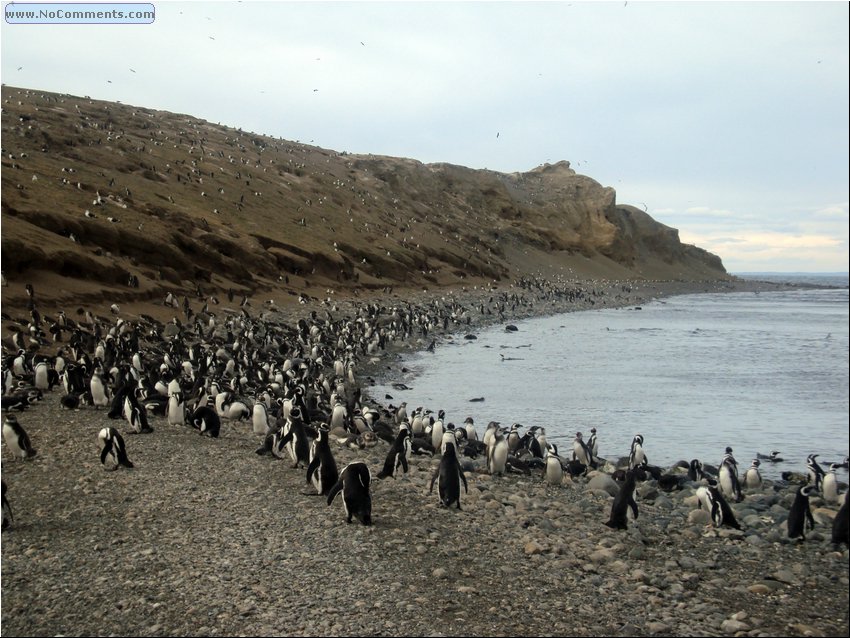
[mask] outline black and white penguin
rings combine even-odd
[[[780,451],[774,450],[767,455],[761,453],[757,453],[757,458],[761,460],[766,460],[772,462],[781,462],[785,460],[779,456]]]
[[[37,452],[32,446],[30,439],[27,433],[14,415],[9,414],[5,417],[2,429],[5,442],[7,447],[15,458],[28,459],[36,456]]]
[[[530,430],[531,435],[527,442],[527,447],[533,458],[544,459],[548,452],[548,447],[545,435],[545,431],[544,427],[534,426]]]
[[[837,546],[843,543],[850,547],[850,508],[848,508],[848,492],[845,492],[842,505],[833,521],[831,539],[833,544]]]
[[[688,472],[688,476],[689,480],[695,482],[699,482],[703,480],[704,476],[703,467],[701,461],[698,459],[692,459],[689,465]]]
[[[465,489],[468,494],[468,485],[462,468],[458,460],[455,445],[447,445],[437,470],[432,478],[429,493],[433,492],[433,484],[439,476],[438,490],[441,504],[446,507],[450,507],[452,503],[456,503],[457,509],[461,511],[460,498],[460,484],[462,480]]]
[[[598,456],[598,448],[597,429],[593,426],[590,431],[591,435],[586,443],[591,455],[591,459],[595,460]]]
[[[573,460],[577,460],[588,468],[595,467],[592,452],[588,445],[583,440],[583,436],[581,432],[577,432],[573,445]]]
[[[752,460],[752,465],[746,472],[744,476],[744,485],[748,490],[761,489],[763,481],[759,470],[760,462],[758,458]]]
[[[838,503],[839,501],[838,486],[836,474],[839,464],[833,463],[825,474],[822,480],[822,492],[824,500],[829,503]]]
[[[431,432],[431,442],[435,450],[439,450],[442,444],[443,439],[443,435],[445,431],[444,425],[445,411],[440,409],[438,413],[438,419],[433,424]]]
[[[402,422],[395,440],[388,453],[385,459],[383,469],[378,473],[377,478],[382,479],[388,477],[394,477],[394,473],[397,468],[401,466],[405,475],[408,471],[408,460],[411,450],[411,434],[406,422]]]
[[[314,441],[310,451],[310,460],[307,470],[306,480],[313,483],[318,495],[327,495],[332,488],[336,485],[339,479],[339,472],[329,444],[329,430],[325,428],[319,428],[317,437]]]
[[[125,396],[123,409],[124,415],[130,426],[133,433],[152,433],[153,429],[148,422],[146,410],[141,405],[133,392],[127,392]]]
[[[730,506],[724,498],[721,492],[717,487],[717,482],[710,478],[708,484],[699,487],[696,492],[699,510],[705,507],[708,512],[715,527],[726,525],[736,529],[741,529]]]
[[[807,468],[809,479],[809,483],[813,485],[819,492],[822,488],[822,483],[825,473],[821,466],[817,463],[816,459],[819,454],[810,454],[807,458]]]
[[[254,434],[265,435],[269,429],[269,418],[267,405],[263,401],[258,401],[253,405],[252,416],[252,427]]]
[[[810,530],[814,529],[814,519],[810,508],[809,499],[810,495],[814,494],[818,491],[814,485],[803,485],[798,488],[793,502],[789,511],[787,522],[788,537],[792,539],[799,537],[801,540],[805,540],[805,530],[807,521]]]
[[[346,514],[346,522],[350,524],[354,515],[364,525],[372,525],[371,515],[372,503],[370,488],[371,484],[371,476],[367,465],[362,462],[355,462],[349,464],[343,469],[337,482],[328,493],[327,502],[329,507],[339,492],[343,491],[343,501]]]
[[[6,494],[7,492],[7,486],[4,480],[2,482],[2,531],[6,531],[11,526],[13,519],[11,507]]]
[[[640,466],[646,462],[647,458],[643,449],[644,438],[641,434],[637,434],[633,439],[630,450],[628,467],[631,469]]]
[[[190,425],[199,430],[202,435],[207,435],[213,438],[218,438],[220,433],[221,422],[219,417],[214,408],[208,405],[204,405],[197,408],[192,414],[190,418]]]
[[[78,409],[80,404],[80,399],[79,395],[75,394],[67,394],[60,397],[60,404],[63,408],[68,409]]]
[[[183,425],[186,421],[186,410],[184,397],[182,392],[178,391],[170,393],[166,409],[167,421],[168,425]]]
[[[487,458],[487,467],[491,475],[503,476],[505,474],[509,452],[509,445],[508,440],[501,429],[497,428],[493,429],[492,442],[487,448],[488,455]]]
[[[510,426],[510,430],[506,438],[508,443],[509,450],[514,453],[520,449],[522,439],[519,434],[519,428],[523,427],[520,423],[515,423]]]
[[[293,468],[298,468],[302,462],[305,466],[309,465],[310,460],[309,455],[310,445],[305,428],[300,408],[296,406],[290,412],[290,417],[284,425],[284,432],[278,444],[281,449],[286,448],[294,462]]]
[[[613,502],[610,517],[605,525],[613,529],[621,529],[625,530],[628,528],[627,519],[627,511],[630,506],[636,520],[638,517],[638,508],[634,496],[636,484],[636,468],[630,468],[626,473],[625,480]]]
[[[467,417],[464,422],[464,427],[466,432],[467,440],[470,441],[478,441],[478,435],[474,425],[474,421],[472,417]]]
[[[720,465],[718,474],[720,489],[723,494],[735,499],[736,503],[744,499],[739,482],[737,462],[731,452],[731,448],[727,448],[727,452],[723,458]]]
[[[106,407],[111,403],[108,395],[108,391],[102,377],[103,372],[102,368],[98,367],[95,370],[90,380],[90,389],[92,400],[92,402],[96,409],[100,407]]]
[[[108,457],[112,459],[113,466],[106,469],[117,470],[120,465],[129,468],[134,468],[133,464],[128,458],[125,446],[124,441],[117,429],[110,427],[99,430],[98,438],[102,446],[101,457],[101,463],[106,467]]]
[[[546,459],[545,474],[545,479],[548,484],[553,485],[561,485],[563,482],[564,472],[560,457],[558,454],[556,445],[550,444]]]

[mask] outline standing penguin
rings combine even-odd
[[[265,435],[269,430],[269,419],[267,406],[263,401],[258,401],[253,405],[252,416],[252,426],[254,434]]]
[[[438,418],[433,424],[431,432],[431,443],[435,450],[439,449],[442,444],[444,431],[444,425],[443,421],[445,416],[445,410],[439,410],[438,414]]]
[[[638,517],[638,508],[634,497],[634,493],[636,485],[636,472],[635,468],[630,468],[626,473],[625,480],[613,502],[610,517],[605,525],[613,529],[627,529],[627,511],[630,506],[636,520]]]
[[[839,503],[838,487],[836,474],[836,470],[839,468],[838,464],[832,463],[829,470],[822,479],[822,490],[824,501],[831,503]]]
[[[522,440],[519,434],[519,428],[523,427],[520,423],[515,423],[510,426],[510,430],[507,436],[508,447],[511,452],[517,452],[521,446],[521,442]]]
[[[807,469],[809,477],[809,483],[813,484],[816,490],[820,491],[822,488],[822,483],[825,473],[821,466],[817,463],[816,459],[819,454],[812,454],[807,457]]]
[[[295,463],[292,467],[297,469],[301,463],[308,465],[310,461],[309,456],[310,443],[309,443],[303,421],[300,408],[296,406],[290,412],[290,419],[286,422],[284,435],[280,440],[279,445],[281,448],[285,447],[289,452],[292,459]]]
[[[719,481],[721,492],[726,495],[734,498],[737,503],[743,500],[743,496],[738,478],[737,463],[727,447],[727,452],[720,464],[719,473]]]
[[[372,524],[371,513],[372,504],[370,491],[371,477],[367,464],[360,462],[355,462],[347,465],[343,470],[337,482],[328,493],[327,502],[329,507],[338,493],[343,491],[343,502],[347,517],[346,522],[351,524],[352,516],[356,516],[361,523],[368,526]]]
[[[850,508],[848,508],[848,492],[845,491],[843,504],[833,521],[831,541],[836,547],[842,543],[850,547]]]
[[[457,509],[461,511],[460,498],[460,482],[462,481],[465,489],[468,494],[468,487],[466,479],[457,457],[455,445],[447,445],[445,449],[437,471],[432,478],[429,493],[433,492],[433,484],[439,476],[439,484],[438,488],[441,504],[449,508],[452,503],[456,503]]]
[[[327,495],[339,479],[339,472],[329,444],[329,430],[323,427],[318,429],[318,437],[313,443],[310,454],[310,462],[307,469],[306,479],[309,484],[311,480],[319,495]]]
[[[92,402],[96,409],[108,406],[110,402],[107,391],[106,385],[102,379],[103,370],[99,365],[95,370],[90,380],[90,389],[92,398]]]
[[[717,482],[709,478],[708,485],[699,486],[696,492],[699,509],[706,508],[710,515],[715,528],[725,524],[736,529],[741,529],[740,525],[737,521],[731,508],[723,497],[720,491],[717,487]]]
[[[630,451],[628,468],[632,469],[641,465],[648,460],[643,449],[644,438],[641,434],[637,434],[633,439]]]
[[[817,492],[815,486],[811,485],[805,485],[799,487],[796,494],[795,499],[790,508],[787,521],[788,537],[793,539],[798,537],[802,540],[805,540],[805,529],[807,520],[811,531],[814,527],[814,519],[810,508],[809,499],[810,495]]]
[[[465,421],[464,420],[464,425],[468,441],[478,441],[478,436],[474,425],[474,421],[472,417],[467,417]]]
[[[411,434],[406,422],[402,422],[395,440],[387,454],[383,468],[376,476],[380,479],[388,477],[394,477],[394,473],[397,468],[401,466],[405,475],[408,471],[408,460],[411,450]]]
[[[120,465],[129,468],[134,468],[133,464],[128,458],[123,438],[115,428],[108,427],[103,429],[98,433],[98,438],[102,446],[101,457],[101,463],[106,466],[107,457],[111,457],[113,464],[112,471],[117,470]]]
[[[8,414],[4,420],[2,429],[4,439],[8,448],[14,457],[19,457],[25,459],[36,457],[37,452],[32,446],[30,439],[27,433],[17,420],[14,415]]]
[[[762,477],[759,470],[760,462],[758,458],[752,460],[752,465],[746,472],[744,476],[744,485],[748,490],[759,489],[762,487]]]
[[[702,462],[697,459],[692,459],[689,465],[688,472],[688,480],[695,482],[700,482],[704,477]]]
[[[506,470],[507,460],[509,453],[509,443],[502,430],[497,427],[493,430],[492,442],[487,448],[487,466],[491,475],[496,475],[503,476]]]
[[[546,458],[545,473],[545,479],[548,484],[553,485],[562,485],[564,473],[560,458],[557,452],[557,446],[553,444],[550,444],[548,454]]]
[[[597,431],[595,427],[592,427],[590,431],[591,434],[587,442],[587,447],[589,450],[591,459],[594,459],[594,464],[596,459],[598,456],[598,446]]]
[[[186,410],[185,405],[185,401],[183,397],[183,392],[170,392],[167,408],[167,421],[169,425],[181,425],[185,423]]]
[[[577,432],[573,445],[573,460],[577,460],[588,468],[593,467],[595,468],[595,463],[593,460],[593,454],[588,444],[583,441],[582,434],[581,432]]]
[[[153,432],[153,428],[149,424],[145,408],[141,406],[138,400],[133,392],[128,392],[125,396],[123,412],[124,410],[124,415],[131,427],[134,433],[149,433]]]

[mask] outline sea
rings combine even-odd
[[[843,462],[848,453],[850,374],[848,327],[848,273],[736,273],[741,278],[797,284],[793,290],[692,294],[664,298],[635,307],[581,311],[519,321],[516,332],[508,332],[502,324],[476,332],[477,340],[465,340],[462,332],[432,351],[409,353],[400,364],[408,371],[369,389],[371,396],[396,406],[407,401],[408,413],[418,406],[446,413],[445,420],[460,426],[468,416],[473,418],[480,437],[489,421],[545,427],[547,441],[556,444],[562,457],[570,458],[576,431],[588,438],[591,426],[597,429],[600,455],[611,460],[628,455],[633,436],[642,434],[649,463],[663,467],[697,458],[716,467],[730,446],[742,472],[757,455],[779,450],[782,463],[761,462],[762,475],[776,480],[784,471],[805,472],[807,455],[816,453],[822,466]],[[839,480],[847,480],[847,470],[839,470]],[[401,390],[391,384],[402,383],[410,389]]]

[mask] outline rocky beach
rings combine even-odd
[[[411,456],[409,473],[376,479],[390,445],[379,438],[365,447],[331,444],[339,469],[354,461],[366,462],[372,474],[373,525],[347,524],[340,497],[329,507],[290,460],[254,454],[263,441],[248,421],[223,419],[219,439],[201,436],[196,430],[151,416],[152,434],[130,435],[126,420],[109,420],[106,409],[64,410],[59,387],[18,415],[38,452],[31,460],[14,459],[4,442],[2,473],[14,519],[2,536],[2,630],[4,635],[689,635],[848,635],[848,550],[831,542],[831,523],[839,505],[811,498],[816,525],[803,542],[787,538],[786,522],[796,485],[767,484],[731,506],[743,529],[715,528],[706,512],[697,509],[694,483],[668,493],[651,480],[638,483],[635,497],[640,515],[621,531],[605,526],[618,485],[607,476],[621,460],[613,457],[603,471],[549,486],[539,471],[490,477],[481,458],[464,460],[469,491],[461,494],[461,510],[444,508],[429,487],[440,457]],[[454,317],[425,338],[387,340],[386,349],[357,356],[357,382],[365,394],[378,374],[391,374],[398,348],[423,348],[433,339],[524,316],[608,305],[640,304],[660,295],[765,286],[748,281],[585,284],[586,294],[570,301],[545,288],[488,289],[374,298],[385,310],[408,303],[419,310]],[[231,327],[245,339],[246,326],[267,322],[293,323],[315,311],[340,320],[358,317],[363,301],[246,310],[249,321]],[[103,470],[96,433],[109,425],[123,432],[133,469]],[[143,322],[126,307],[120,318],[142,330]],[[502,293],[517,303],[499,306]],[[105,329],[118,318],[100,317]],[[381,418],[396,427],[388,411]],[[160,361],[148,355],[152,370]],[[370,398],[363,403],[385,409]]]

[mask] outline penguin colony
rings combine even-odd
[[[350,463],[339,472],[333,454],[333,445],[363,450],[384,441],[389,447],[378,480],[407,473],[412,456],[442,457],[430,483],[430,494],[438,482],[439,504],[461,510],[462,487],[468,490],[464,458],[485,458],[487,471],[494,476],[537,473],[553,487],[563,486],[565,474],[575,478],[612,465],[599,455],[596,427],[587,440],[577,431],[569,461],[560,457],[556,445],[547,442],[545,427],[489,422],[480,441],[472,417],[457,428],[441,409],[435,412],[419,407],[408,414],[407,405],[376,407],[364,400],[356,376],[357,363],[394,342],[466,325],[472,309],[439,299],[426,306],[400,305],[388,309],[375,303],[360,303],[353,317],[335,318],[328,308],[290,325],[251,314],[244,305],[220,323],[212,322],[206,309],[194,315],[194,324],[162,324],[144,315],[136,322],[84,313],[86,320],[74,321],[60,313],[54,335],[55,356],[43,354],[37,330],[32,332],[31,344],[3,357],[3,436],[8,456],[30,462],[37,453],[13,410],[21,413],[56,388],[61,388],[60,404],[67,409],[103,409],[109,419],[126,420],[125,439],[117,427],[103,427],[97,437],[103,469],[145,471],[130,461],[134,435],[156,435],[152,421],[161,420],[158,427],[187,426],[210,438],[218,438],[222,427],[245,427],[263,439],[256,454],[273,459],[288,459],[330,506],[341,492],[347,521],[372,525],[371,469],[363,462]],[[649,464],[643,434],[634,435],[626,469],[612,473],[623,481],[605,524],[614,529],[628,529],[629,514],[638,519],[637,481],[655,480],[662,490],[680,489],[689,482],[698,486],[695,505],[708,512],[711,526],[741,527],[726,499],[743,500],[737,462],[728,447],[714,476],[697,458],[684,465],[682,474],[671,474]],[[831,502],[844,502],[834,523],[833,542],[847,544],[847,496],[838,493],[834,464],[824,473],[813,454],[807,459],[807,485],[799,488],[788,518],[788,537],[804,539],[813,522],[807,499],[823,490]],[[762,489],[760,461],[780,462],[779,452],[757,456],[742,480],[746,490]],[[504,293],[492,301],[501,313],[519,298]],[[11,508],[3,483],[4,530],[12,523]],[[41,322],[29,287],[32,314]],[[518,283],[523,288],[539,284],[525,280]]]

